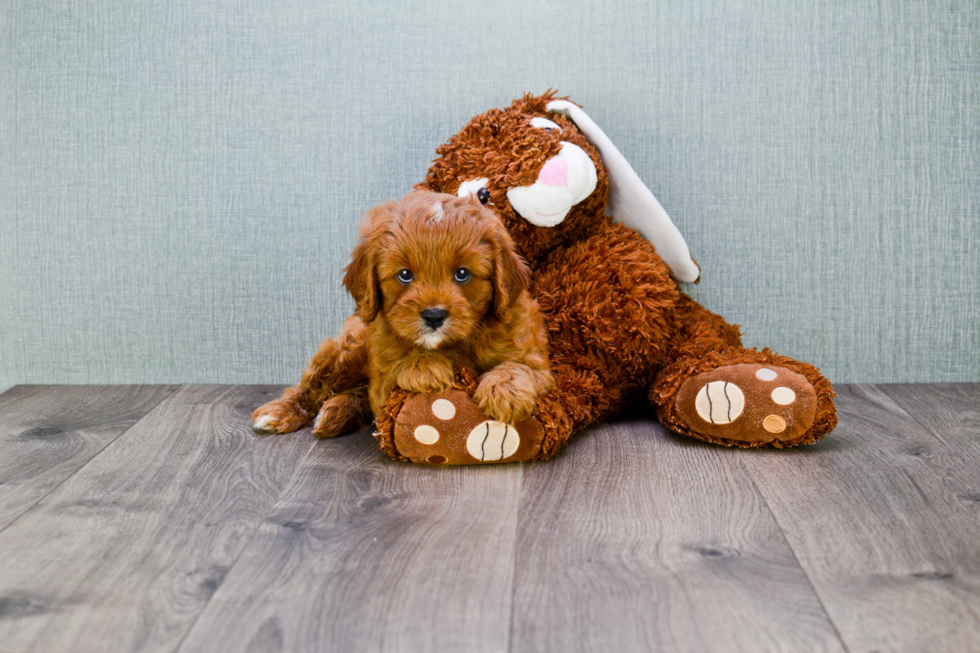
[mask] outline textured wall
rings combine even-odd
[[[4,0],[0,16],[0,386],[17,382],[286,382],[295,378],[321,338],[333,333],[352,306],[338,284],[362,211],[382,199],[399,196],[423,175],[434,149],[474,114],[552,85],[584,105],[625,153],[677,222],[705,271],[693,293],[707,306],[744,325],[748,341],[819,364],[835,382],[980,381],[980,5],[969,3],[835,2],[826,3],[517,1],[496,3],[420,2],[410,7],[342,0],[215,2],[209,0],[97,1]]]

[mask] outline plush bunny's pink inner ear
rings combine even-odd
[[[561,114],[571,119],[588,140],[599,150],[610,181],[610,194],[607,210],[614,216],[614,220],[635,229],[654,245],[658,253],[671,269],[678,281],[696,283],[700,276],[700,269],[692,258],[685,240],[662,206],[615,145],[582,108],[567,100],[554,100],[547,105],[547,111]]]

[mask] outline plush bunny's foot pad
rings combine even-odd
[[[544,432],[541,423],[533,416],[514,425],[488,420],[467,393],[456,388],[437,395],[413,395],[405,400],[394,424],[394,446],[399,457],[415,462],[456,465],[526,461],[540,453]]]
[[[720,367],[694,376],[685,381],[678,391],[676,401],[678,416],[687,428],[704,439],[722,444],[741,446],[788,445],[804,440],[815,418],[817,403],[816,393],[806,376],[779,366],[750,363],[742,363]]]

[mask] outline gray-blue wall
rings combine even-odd
[[[0,4],[0,387],[22,382],[287,382],[295,379],[321,338],[333,334],[352,306],[338,282],[364,209],[402,193],[423,176],[435,148],[474,114],[553,86],[582,104],[618,144],[679,225],[705,273],[693,295],[744,328],[748,342],[819,364],[834,382],[979,381],[980,365],[980,8],[977,2],[646,2],[611,3],[568,1],[362,3],[349,0],[218,2],[208,0],[88,1],[7,0]]]

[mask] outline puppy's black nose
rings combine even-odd
[[[445,321],[448,315],[447,311],[443,309],[433,308],[422,310],[421,317],[427,326],[432,329],[438,329]]]

